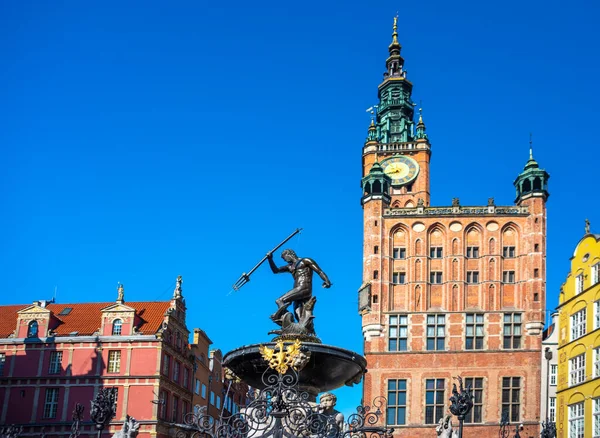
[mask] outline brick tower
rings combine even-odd
[[[414,123],[414,104],[411,99],[412,85],[404,71],[395,21],[383,82],[378,86],[379,109],[369,128],[363,151],[362,203],[364,215],[363,284],[359,291],[359,304],[369,371],[364,380],[364,402],[368,403],[380,394],[387,398],[386,423],[394,426],[401,436],[431,437],[433,427],[448,410],[454,376],[460,375],[473,387],[475,405],[467,422],[469,436],[496,436],[503,413],[507,414],[512,425],[524,424],[523,437],[539,435],[541,337],[545,313],[546,208],[548,173],[541,169],[531,153],[523,171],[514,182],[517,191],[515,205],[496,206],[492,197],[484,206],[461,206],[457,197],[450,206],[430,206],[430,172],[431,145],[422,116]]]

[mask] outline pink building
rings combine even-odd
[[[192,383],[194,363],[188,345],[189,332],[186,326],[186,309],[179,278],[171,301],[125,303],[122,284],[116,302],[110,303],[56,304],[36,301],[31,305],[0,306],[0,424],[24,425],[24,436],[67,437],[70,432],[72,413],[76,403],[84,404],[84,421],[81,428],[82,436],[92,432],[93,425],[90,421],[90,402],[101,387],[117,387],[117,407],[116,416],[104,434],[110,436],[121,427],[126,415],[132,416],[141,424],[139,438],[172,436],[177,423],[182,423],[183,416],[192,409]]]

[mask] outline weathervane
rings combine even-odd
[[[371,120],[374,121],[376,116],[378,107],[380,105],[374,105],[365,110],[367,111],[366,112],[371,114]]]

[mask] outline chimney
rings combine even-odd
[[[198,346],[199,342],[201,331],[199,328],[195,328],[193,334],[193,344]]]

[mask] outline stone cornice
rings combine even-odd
[[[36,338],[4,338],[0,339],[0,345],[31,344],[47,344],[70,343],[98,343],[121,342],[146,342],[159,341],[155,335],[134,335],[130,336],[73,336]]]
[[[385,217],[410,217],[455,216],[527,216],[529,211],[527,206],[473,206],[469,207],[465,206],[448,206],[444,207],[426,207],[404,208],[385,208],[383,215]]]

